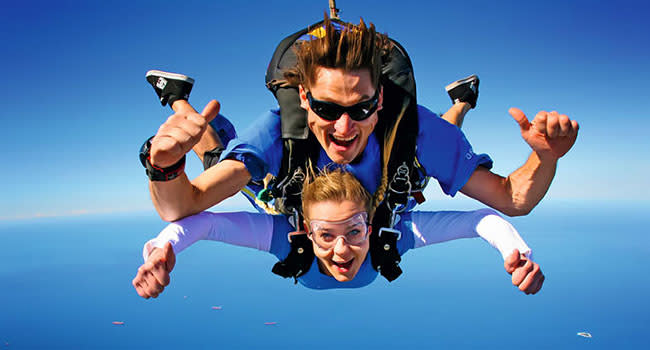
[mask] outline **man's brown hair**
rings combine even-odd
[[[326,15],[322,25],[309,31],[315,34],[313,39],[299,42],[295,48],[295,53],[297,57],[297,64],[295,68],[285,72],[285,77],[294,87],[301,83],[307,91],[315,81],[318,67],[339,68],[348,71],[363,69],[369,69],[373,86],[378,87],[381,70],[381,56],[383,51],[389,47],[390,43],[386,35],[376,33],[374,24],[367,26],[361,18],[359,25],[345,24],[339,29]]]

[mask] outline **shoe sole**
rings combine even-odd
[[[445,87],[446,91],[448,92],[456,87],[469,82],[473,81],[478,80],[478,76],[476,75],[472,75],[470,76],[454,82],[450,84]]]
[[[151,77],[149,76],[161,77],[172,80],[178,80],[186,82],[193,85],[195,80],[187,76],[180,74],[167,72],[156,70],[151,70],[146,73],[146,78]]]

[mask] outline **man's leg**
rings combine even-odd
[[[453,105],[447,112],[442,115],[442,118],[460,128],[462,126],[466,113],[471,109],[475,108],[477,103],[478,96],[479,78],[475,75],[473,75],[454,82],[446,86],[446,90],[451,98]]]
[[[462,102],[454,104],[447,112],[440,116],[448,122],[457,126],[461,129],[464,119],[464,117],[471,108],[470,104],[466,102]]]

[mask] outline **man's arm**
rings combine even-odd
[[[174,221],[184,217],[204,210],[235,194],[247,184],[252,177],[242,162],[231,160],[226,160],[204,172],[191,182],[184,173],[171,181],[150,181],[150,191],[153,203],[161,218],[166,221]],[[169,167],[177,162],[188,152],[199,143],[209,125],[208,124],[219,112],[219,102],[212,100],[205,108],[201,114],[197,113],[193,108],[181,108],[162,125],[151,142],[150,161],[154,166],[161,168]]]
[[[513,172],[507,177],[500,176],[483,167],[478,167],[461,190],[461,192],[509,216],[519,216],[526,215],[539,203],[546,193],[555,174],[557,161],[543,164],[534,151],[529,157],[525,164]]]
[[[197,178],[191,181],[184,174],[173,180],[164,182],[150,181],[150,192],[153,203],[161,218],[165,221],[172,222],[207,209],[234,195],[244,187],[250,180],[251,176],[243,163],[235,160],[224,160],[200,174]]]
[[[556,112],[539,112],[531,124],[522,111],[512,107],[509,112],[518,123],[524,140],[529,144],[533,151],[524,165],[505,178],[493,173],[482,167],[478,167],[460,191],[465,194],[510,216],[526,215],[540,202],[549,188],[556,171],[558,159],[564,155],[573,145],[577,137],[579,127],[577,122],[571,120],[565,115],[561,115]]]

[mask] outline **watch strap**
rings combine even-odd
[[[145,169],[146,174],[151,181],[169,181],[174,179],[181,175],[184,171],[186,160],[186,154],[179,161],[172,165],[164,168],[158,167],[151,163],[150,157],[150,152],[152,136],[142,145],[140,152],[140,160]]]

